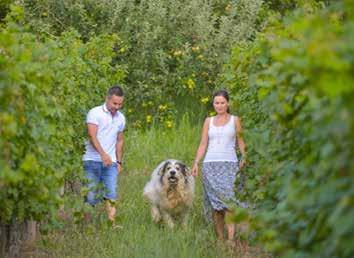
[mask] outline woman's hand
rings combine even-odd
[[[246,160],[245,159],[241,159],[239,163],[239,168],[240,170],[244,168],[246,165]]]
[[[196,163],[195,162],[192,168],[192,176],[196,177],[197,175],[198,177],[198,164]]]

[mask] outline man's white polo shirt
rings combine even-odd
[[[86,124],[93,124],[98,125],[97,138],[103,149],[111,158],[113,162],[116,162],[116,146],[118,133],[123,131],[125,127],[126,120],[124,115],[119,111],[113,116],[107,108],[105,103],[103,105],[95,107],[90,110],[87,115]],[[89,140],[87,140],[85,153],[83,156],[83,161],[89,160],[98,161],[102,161],[99,154],[93,146]]]

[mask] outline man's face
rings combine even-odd
[[[106,104],[107,108],[111,113],[112,115],[116,114],[117,111],[122,108],[124,100],[124,98],[123,96],[119,96],[113,95],[111,96],[106,98]]]

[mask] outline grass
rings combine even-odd
[[[152,222],[148,203],[142,199],[142,193],[144,186],[149,179],[151,171],[161,161],[168,158],[177,158],[191,165],[199,140],[201,125],[194,126],[189,123],[187,119],[183,119],[181,123],[177,128],[162,132],[156,128],[152,128],[144,132],[131,131],[126,134],[125,163],[125,168],[119,179],[119,200],[117,204],[117,223],[123,227],[119,229],[113,229],[108,225],[103,206],[94,208],[94,218],[89,223],[82,220],[78,223],[70,222],[59,231],[53,231],[42,238],[41,246],[53,257],[138,257],[194,257],[237,257],[231,251],[223,246],[216,245],[216,239],[212,226],[205,221],[203,216],[201,179],[197,177],[196,188],[196,198],[187,229],[178,227],[172,230],[162,225],[157,225]]]

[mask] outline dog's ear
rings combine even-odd
[[[191,176],[192,174],[192,170],[188,167],[186,165],[185,169],[187,176]]]
[[[182,174],[186,177],[186,176],[190,176],[191,175],[191,171],[184,163],[178,162],[179,167],[180,166]]]
[[[192,172],[190,168],[186,166],[185,165],[185,170],[186,176],[191,176],[192,174]]]
[[[165,173],[167,167],[170,163],[170,161],[165,161],[165,162],[158,172],[158,175],[161,176]]]

